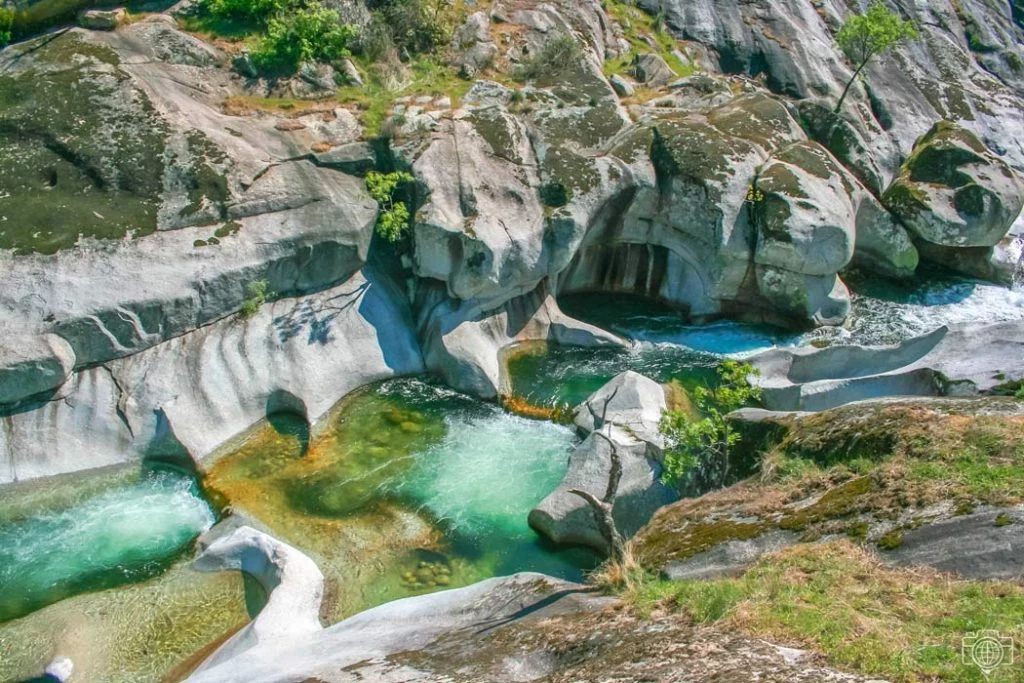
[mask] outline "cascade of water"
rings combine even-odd
[[[161,572],[194,537],[212,525],[215,514],[200,496],[193,479],[169,472],[148,474],[133,484],[108,490],[64,509],[47,511],[0,525],[0,621],[11,619],[76,593],[101,589],[147,578]]]
[[[533,535],[525,522],[530,509],[558,484],[564,474],[574,435],[569,427],[514,416],[495,409],[486,415],[456,415],[446,418],[446,435],[437,443],[415,456],[416,464],[408,477],[395,482],[397,494],[415,501],[453,532],[474,537],[498,536],[507,540]]]

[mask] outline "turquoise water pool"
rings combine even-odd
[[[85,497],[52,509],[43,509],[35,513],[13,512],[0,525],[0,622],[15,618],[72,595],[108,588],[145,579],[164,571],[190,544],[197,535],[211,526],[215,519],[213,511],[201,496],[194,480],[178,473],[163,471],[140,474],[132,481],[95,493],[84,487]]]

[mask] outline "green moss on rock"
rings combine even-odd
[[[801,531],[807,528],[810,524],[843,517],[858,511],[861,496],[871,492],[873,488],[872,480],[868,477],[858,477],[846,483],[829,490],[815,503],[803,509],[785,516],[780,520],[778,525],[782,530]]]
[[[554,145],[546,152],[542,165],[542,176],[547,180],[541,189],[541,199],[546,206],[557,208],[566,204],[574,196],[586,195],[601,185],[601,176],[593,159],[578,154],[564,147]]]
[[[131,85],[130,78],[120,69],[118,56],[108,48],[88,42],[77,33],[70,32],[25,46],[25,54],[0,76],[0,217],[0,248],[26,252],[52,253],[72,246],[84,237],[107,239],[144,236],[156,230],[163,180],[166,127],[143,92]]]

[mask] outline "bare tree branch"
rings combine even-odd
[[[621,562],[625,554],[625,542],[614,521],[613,509],[621,479],[623,468],[617,445],[609,436],[601,431],[607,423],[606,416],[609,404],[617,394],[619,386],[605,399],[599,416],[589,401],[585,404],[594,422],[593,435],[605,440],[610,448],[610,469],[605,494],[601,500],[588,491],[573,488],[568,492],[578,496],[588,503],[599,531],[606,544],[609,557],[614,562]]]
[[[605,399],[600,417],[598,416],[593,407],[589,401],[585,402],[585,404],[593,419],[594,423],[594,431],[600,430],[604,425],[606,421],[606,415],[609,403],[614,399],[620,387],[617,386],[609,396]]]
[[[590,492],[579,489],[570,489],[569,493],[576,495],[583,499],[590,507],[599,531],[606,543],[609,557],[613,562],[621,562],[625,555],[625,542],[616,527],[612,512],[612,506],[600,500]]]

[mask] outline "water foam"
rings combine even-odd
[[[145,477],[134,484],[109,490],[65,509],[45,512],[0,526],[0,621],[13,618],[79,592],[100,589],[146,578],[158,573],[197,535],[214,524],[214,513],[199,495],[192,479],[169,473],[160,473]]]
[[[574,430],[565,426],[522,418],[495,409],[485,414],[455,414],[446,418],[447,430],[442,440],[415,456],[416,463],[409,477],[398,485],[399,494],[413,499],[453,532],[470,536],[499,535],[508,538],[530,536],[526,518],[531,508],[559,483],[566,472],[569,452],[574,442]]]

